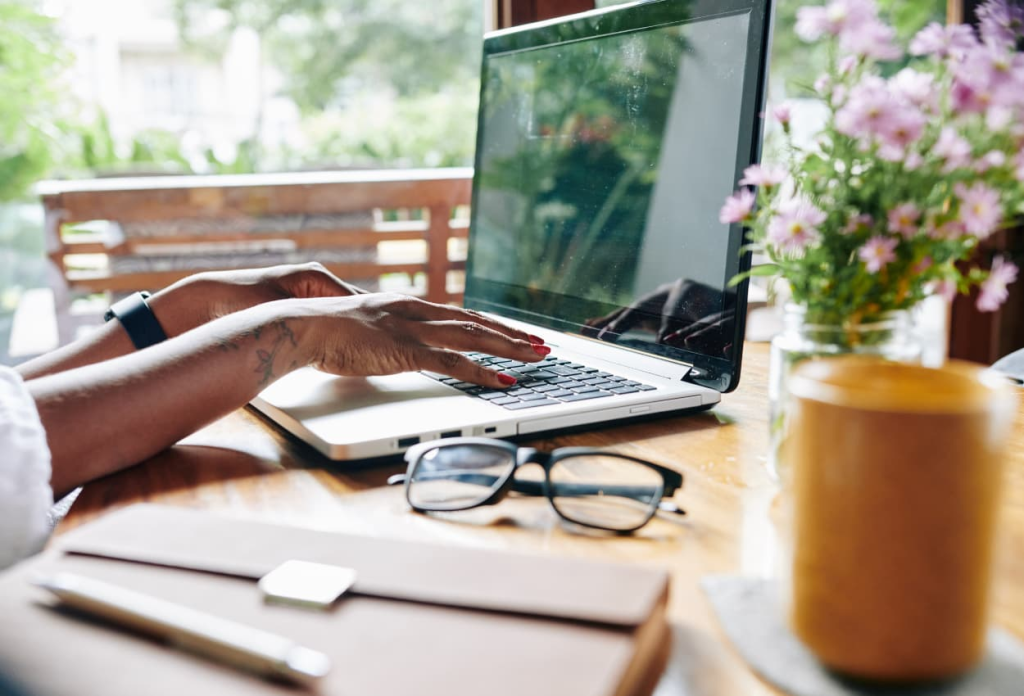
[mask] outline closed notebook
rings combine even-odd
[[[116,584],[280,634],[330,656],[333,668],[316,692],[323,694],[490,696],[520,695],[635,696],[652,692],[664,665],[670,640],[665,614],[669,586],[666,573],[632,566],[358,537],[236,520],[188,510],[141,505],[111,515],[62,537],[54,548],[0,576],[0,670],[24,684],[33,696],[94,693],[106,696],[299,693],[295,687],[266,680],[196,657],[127,631],[53,608],[45,593],[28,583],[34,572],[66,570]],[[326,612],[263,602],[256,580],[291,558],[350,567],[359,573],[355,585]]]

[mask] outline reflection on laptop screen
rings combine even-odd
[[[467,278],[467,304],[564,330],[581,333],[671,358],[684,359],[691,353],[729,359],[735,334],[735,293],[725,285],[736,268],[736,252],[730,249],[730,228],[718,222],[718,210],[735,185],[741,144],[741,110],[748,55],[749,12],[689,21],[681,18],[678,3],[669,24],[485,55],[471,249]]]

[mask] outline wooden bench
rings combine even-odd
[[[318,260],[340,277],[374,290],[395,273],[408,280],[399,288],[437,302],[460,302],[465,243],[449,243],[467,238],[472,169],[450,169],[288,173],[284,174],[136,178],[41,182],[37,188],[45,209],[45,231],[61,344],[73,338],[79,324],[96,320],[95,312],[81,319],[70,311],[74,298],[94,293],[119,294],[162,287],[197,271]]]

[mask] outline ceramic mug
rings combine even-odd
[[[889,682],[920,682],[946,679],[970,669],[983,654],[1001,475],[1007,438],[1016,410],[1016,390],[1000,377],[969,363],[952,361],[940,369],[894,363],[879,359],[850,356],[806,361],[797,367],[790,380],[790,425],[784,450],[789,470],[785,484],[791,507],[791,560],[787,585],[790,624],[795,633],[826,666],[849,677]]]

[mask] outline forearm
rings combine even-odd
[[[279,309],[282,303],[269,303],[209,323],[151,348],[27,381],[47,433],[53,464],[52,486],[58,495],[83,483],[144,460],[201,427],[247,403],[269,382],[304,363],[292,324]]]
[[[20,365],[16,369],[26,381],[59,372],[97,363],[133,353],[136,349],[119,321],[113,320],[98,327],[83,338]],[[196,283],[191,279],[187,279],[156,293],[147,301],[168,338],[178,336],[196,325],[199,321],[195,316],[194,306],[201,306],[192,287]]]

